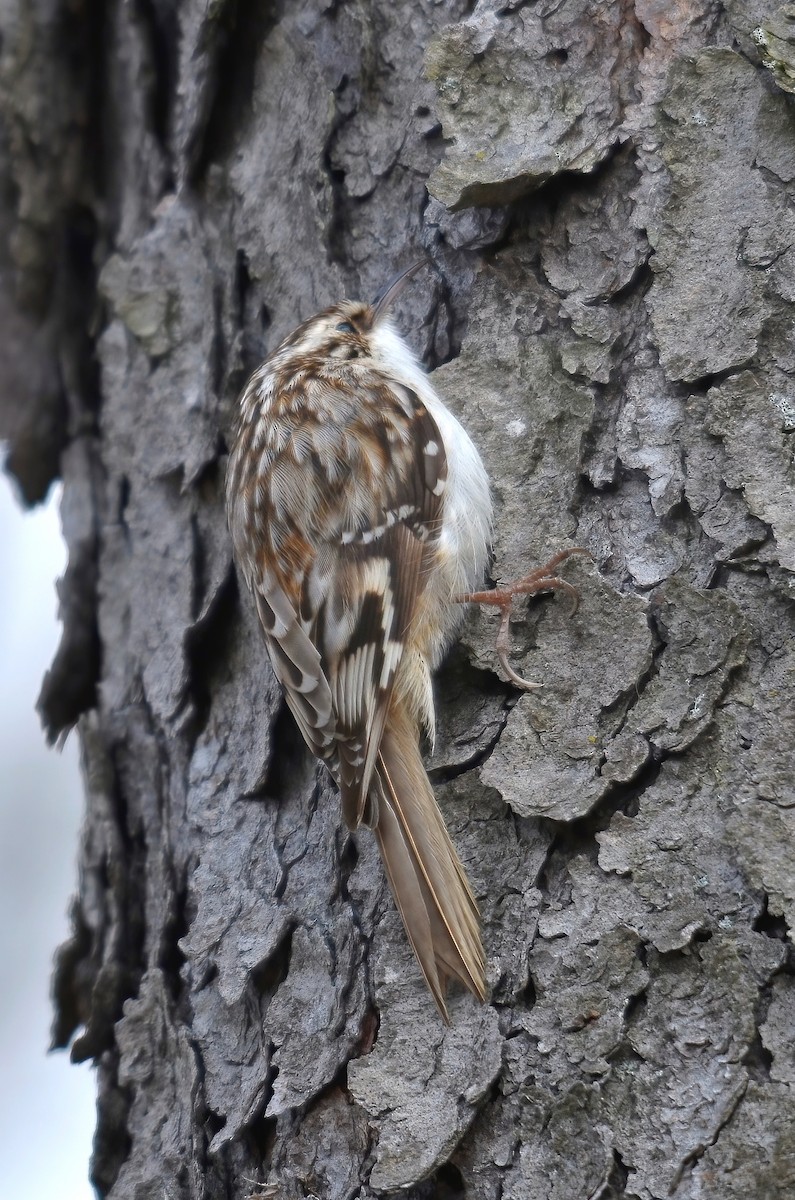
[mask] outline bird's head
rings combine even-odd
[[[372,365],[387,364],[394,355],[395,343],[401,342],[387,320],[388,313],[407,283],[427,263],[423,260],[411,265],[388,284],[371,304],[345,300],[321,312],[304,322],[279,345],[272,358],[287,367],[316,361],[341,363],[359,359]]]

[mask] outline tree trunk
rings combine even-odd
[[[547,0],[489,3],[365,0],[3,0],[0,308],[6,348],[0,381],[11,467],[31,503],[61,474],[70,565],[62,586],[63,642],[42,690],[41,711],[52,738],[77,721],[84,757],[87,805],[72,940],[58,955],[55,1042],[98,1064],[99,1100],[92,1177],[101,1196],[235,1198],[466,1197],[470,1200],[785,1197],[795,1189],[795,983],[789,933],[795,919],[791,605],[795,534],[792,482],[795,132],[786,16],[765,0]],[[370,834],[345,832],[333,783],[308,754],[282,704],[248,599],[236,584],[223,508],[224,463],[239,390],[252,369],[298,321],[345,295],[368,300],[401,267],[425,253],[434,268],[405,292],[397,319],[483,453],[496,497],[493,578],[513,579],[567,544],[592,551],[564,568],[582,594],[575,617],[553,596],[514,621],[515,665],[545,687],[524,695],[498,677],[492,614],[474,612],[438,681],[439,738],[428,769],[482,909],[491,1003],[456,992],[445,1030],[412,959]]]

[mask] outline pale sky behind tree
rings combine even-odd
[[[16,1200],[92,1200],[94,1193],[87,1179],[94,1122],[95,1079],[89,1065],[72,1066],[67,1052],[47,1053],[51,1022],[50,979],[54,950],[68,935],[67,909],[76,885],[77,835],[83,807],[76,736],[72,734],[62,752],[48,749],[34,706],[43,674],[54,655],[59,636],[55,580],[64,570],[66,554],[59,527],[57,495],[51,495],[47,505],[27,514],[21,510],[4,475],[0,481],[0,913],[0,1068],[4,1085],[0,1089],[0,1197]]]

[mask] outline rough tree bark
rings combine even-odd
[[[57,959],[55,1042],[98,1064],[98,1125],[91,1173],[101,1196],[156,1197],[466,1197],[476,1200],[791,1196],[795,1187],[795,980],[788,934],[794,923],[791,592],[795,555],[792,479],[795,128],[785,13],[763,0],[557,0],[435,3],[430,0],[2,0],[2,398],[13,471],[30,503],[60,474],[70,563],[62,588],[64,637],[40,702],[52,738],[77,721],[84,756],[87,806],[72,938]],[[585,544],[595,558],[566,568],[583,593],[577,616],[552,597],[516,620],[517,666],[546,687],[521,696],[494,672],[492,616],[474,612],[438,683],[441,734],[430,764],[442,807],[481,904],[492,1003],[454,995],[451,1028],[443,1028],[412,960],[370,836],[345,833],[332,784],[305,752],[280,700],[249,605],[239,597],[222,507],[224,463],[237,393],[248,372],[296,322],[345,294],[369,299],[398,267],[425,252],[436,270],[402,299],[399,321],[483,451],[498,503],[493,577],[512,578],[565,544]]]

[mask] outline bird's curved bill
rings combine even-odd
[[[428,265],[427,260],[423,259],[414,263],[399,274],[379,293],[372,305],[374,317],[376,320],[384,315],[394,303],[412,277],[422,268]]]

